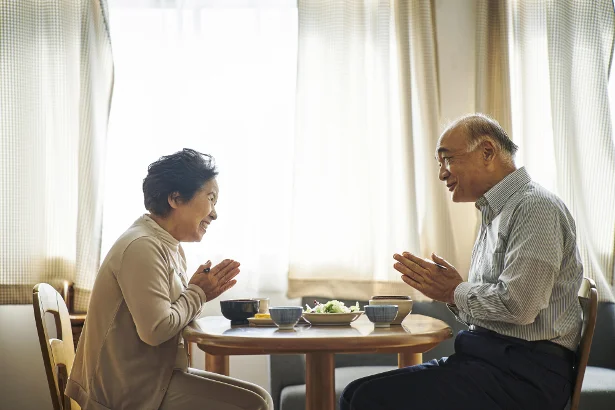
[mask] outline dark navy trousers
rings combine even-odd
[[[340,399],[340,410],[412,410],[416,409],[437,410],[481,410],[485,409],[520,410],[563,410],[570,398],[574,381],[573,360],[534,350],[522,343],[516,343],[514,338],[502,338],[492,334],[469,331],[461,331],[455,339],[455,353],[449,357],[356,380],[347,386]]]

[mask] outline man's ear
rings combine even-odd
[[[481,145],[482,145],[482,152],[483,160],[486,162],[491,162],[495,158],[496,150],[494,143],[490,140],[488,139],[484,141],[483,141]]]
[[[181,201],[181,197],[179,193],[180,192],[174,192],[168,195],[168,202],[171,208],[174,209],[178,208],[179,205]]]

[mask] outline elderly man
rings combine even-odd
[[[481,228],[473,250],[468,281],[464,281],[454,266],[433,253],[430,261],[407,252],[394,255],[394,268],[402,274],[403,281],[434,300],[447,303],[458,318],[469,326],[469,330],[460,332],[455,341],[455,353],[450,357],[357,380],[346,388],[340,400],[341,410],[450,409],[518,409],[562,410],[570,397],[574,378],[573,366],[574,352],[580,339],[581,311],[576,295],[584,275],[576,243],[575,222],[563,202],[531,179],[526,170],[515,166],[514,157],[517,147],[497,122],[479,114],[462,117],[447,128],[439,139],[436,151],[440,180],[446,184],[454,202],[474,202],[482,216]]]

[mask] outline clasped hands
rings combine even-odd
[[[402,274],[402,280],[428,297],[435,300],[451,304],[454,304],[454,294],[455,288],[464,281],[454,266],[450,264],[445,260],[434,253],[431,254],[432,260],[421,258],[408,252],[403,252],[401,255],[396,253],[393,257],[397,262],[394,264],[394,268]]]
[[[239,269],[240,263],[230,259],[225,259],[220,263],[213,267],[211,261],[209,261],[199,267],[190,280],[189,284],[194,284],[200,287],[204,292],[206,296],[206,300],[210,301],[234,286],[237,282],[233,278],[239,274]]]

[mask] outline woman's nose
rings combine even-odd
[[[210,216],[212,220],[216,220],[217,218],[217,213],[215,209],[215,207],[210,214]]]

